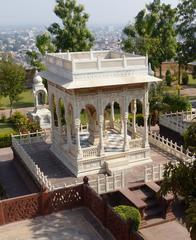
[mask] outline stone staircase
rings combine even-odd
[[[151,190],[148,186],[144,185],[145,186],[142,186],[137,189],[132,190],[132,193],[136,195],[135,196],[145,202],[146,206],[143,213],[143,218],[140,227],[140,229],[156,225],[169,221],[171,221],[175,219],[175,217],[172,212],[166,214],[166,218],[164,215],[164,206],[162,205],[157,197],[155,192]]]

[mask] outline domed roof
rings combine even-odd
[[[36,84],[42,84],[42,78],[39,74],[37,71],[33,80],[33,83]]]

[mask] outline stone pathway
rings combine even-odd
[[[0,227],[0,240],[29,240],[33,239],[46,240],[113,240],[113,238],[99,222],[96,219],[91,213],[88,209],[80,208],[79,209],[69,210],[56,213],[46,216],[42,217],[38,217],[33,219],[14,223],[3,226]]]
[[[83,177],[79,178],[76,178],[56,157],[49,149],[51,145],[44,143],[33,143],[35,144],[27,145],[23,145],[23,146],[28,153],[35,162],[49,179],[53,185],[58,186],[62,186],[66,183],[67,185],[75,183],[75,181],[82,182]],[[169,161],[170,160],[174,159],[174,157],[154,146],[151,146],[151,157],[153,161],[153,163],[132,167],[131,169],[125,170],[125,178],[127,183],[131,183],[137,181],[143,181],[144,179],[144,172],[145,166],[151,165],[154,164],[163,164]],[[91,181],[92,180],[97,178],[97,175],[92,175],[89,177]]]
[[[34,107],[30,107],[26,108],[19,108],[13,109],[13,113],[16,112],[20,112],[24,114],[29,113],[27,112],[32,112],[34,109]],[[9,117],[10,115],[10,109],[6,109],[4,110],[0,110],[0,119],[2,115],[6,115],[4,116]]]
[[[145,240],[185,240],[191,240],[191,239],[188,232],[186,228],[177,222],[175,221],[171,221],[173,222],[169,222],[158,225],[140,230],[140,231],[144,237]]]

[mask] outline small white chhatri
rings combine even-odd
[[[75,175],[80,176],[106,171],[110,174],[115,171],[129,168],[134,165],[151,162],[148,140],[148,122],[149,110],[148,95],[149,85],[161,80],[152,76],[148,66],[148,56],[145,57],[127,53],[108,51],[91,51],[87,52],[83,52],[51,53],[46,55],[45,62],[48,70],[41,75],[48,80],[49,103],[52,114],[52,145],[51,150]],[[144,119],[144,130],[142,138],[136,133],[136,118],[138,101],[140,104]],[[133,116],[131,122],[129,116]]]

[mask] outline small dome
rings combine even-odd
[[[33,80],[33,83],[36,84],[42,84],[42,78],[39,74],[37,71]]]

